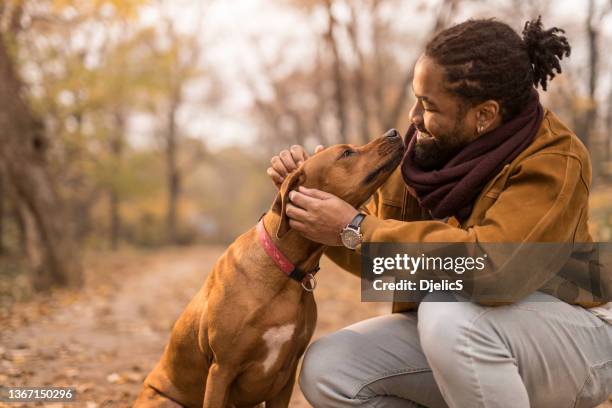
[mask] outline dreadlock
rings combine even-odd
[[[491,99],[498,101],[501,107],[502,121],[506,121],[517,115],[529,98],[532,87],[540,85],[543,90],[547,89],[548,81],[554,79],[555,73],[561,73],[560,61],[564,56],[570,56],[571,48],[565,36],[559,35],[563,30],[556,27],[544,31],[540,17],[536,20],[526,22],[521,37],[507,24],[491,19],[469,20],[440,32],[426,45],[425,54],[433,59],[444,68],[448,82],[448,90],[473,105]]]

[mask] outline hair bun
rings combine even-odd
[[[561,73],[560,60],[565,56],[569,56],[571,52],[571,48],[565,36],[557,33],[565,33],[565,30],[555,27],[544,31],[540,15],[537,20],[527,21],[522,32],[524,42],[533,70],[534,77],[533,82],[535,86],[541,85],[542,89],[546,90],[548,81],[553,79],[557,73]]]

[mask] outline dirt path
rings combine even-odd
[[[71,386],[77,388],[77,401],[65,407],[128,407],[139,391],[143,379],[160,356],[174,322],[184,307],[199,288],[223,249],[218,247],[196,247],[149,252],[137,252],[91,256],[86,260],[87,284],[81,293],[58,292],[49,297],[43,296],[33,301],[15,305],[11,312],[0,319],[0,385],[17,386]],[[316,295],[319,311],[319,318],[315,338],[356,321],[387,312],[389,305],[359,303],[359,282],[330,263],[323,261]],[[292,400],[291,407],[308,407],[297,386]],[[47,404],[48,407],[59,408],[63,404]],[[11,408],[34,405],[10,404]]]

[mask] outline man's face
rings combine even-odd
[[[413,89],[416,99],[415,103],[410,112],[410,116],[418,131],[414,149],[414,159],[417,164],[425,169],[439,169],[463,147],[475,138],[475,118],[470,108],[461,103],[459,98],[449,93],[445,88],[446,79],[443,68],[432,59],[423,54],[416,63],[413,80]]]

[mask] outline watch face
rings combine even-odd
[[[342,231],[341,238],[343,245],[351,249],[355,249],[361,242],[362,237],[360,233],[352,229],[348,228]]]

